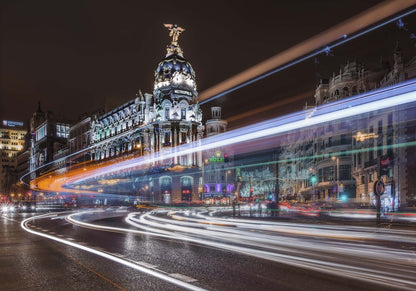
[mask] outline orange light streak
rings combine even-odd
[[[328,44],[341,38],[345,35],[353,34],[362,30],[386,18],[410,7],[416,4],[416,0],[393,0],[383,2],[337,25],[282,52],[244,71],[206,90],[199,94],[199,100],[200,102],[232,88],[270,71],[291,61],[301,57],[312,51],[322,48]]]

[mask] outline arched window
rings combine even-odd
[[[161,189],[161,191],[162,195],[169,194],[171,194],[172,188],[172,178],[168,176],[162,176],[159,181]]]
[[[350,96],[349,95],[349,91],[348,87],[344,87],[343,90],[343,95],[346,97]]]
[[[181,177],[181,200],[184,201],[191,201],[192,199],[192,187],[193,181],[192,177],[188,176],[184,176],[186,177]]]

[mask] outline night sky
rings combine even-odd
[[[75,121],[81,113],[93,111],[106,104],[110,107],[118,106],[134,97],[138,90],[151,93],[153,89],[154,70],[166,53],[166,47],[170,42],[167,29],[163,27],[163,23],[175,23],[187,30],[178,38],[185,57],[191,63],[197,74],[198,91],[202,91],[235,74],[349,18],[382,1],[359,0],[315,1],[287,1],[267,0],[245,1],[160,1],[25,1],[3,1],[0,7],[0,119],[28,121],[39,100],[44,111],[51,110],[59,117]],[[357,59],[366,63],[375,63],[383,55],[390,59],[397,39],[407,55],[416,55],[413,42],[408,35],[412,32],[416,33],[415,14],[404,19],[407,31],[393,24],[334,51],[334,56],[320,56],[317,63],[311,60],[206,105],[205,110],[211,105],[222,105],[224,118],[238,113],[301,93],[314,90],[320,76],[326,77],[348,60]],[[277,115],[301,109],[305,102],[301,101],[276,110],[272,113]]]

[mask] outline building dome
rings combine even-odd
[[[170,31],[170,36],[172,36],[172,40],[171,44],[167,46],[167,52],[166,56],[158,65],[155,72],[154,90],[153,92],[156,100],[160,102],[167,98],[171,99],[171,101],[178,101],[185,99],[192,102],[196,102],[197,93],[195,77],[195,73],[191,65],[183,56],[183,52],[178,43],[179,34],[186,30],[182,28],[171,24],[164,24]]]
[[[155,89],[159,83],[163,82],[180,83],[177,81],[182,81],[181,77],[186,80],[186,79],[190,79],[194,82],[188,82],[188,85],[194,86],[195,80],[195,73],[190,63],[182,56],[173,52],[172,54],[167,55],[165,59],[160,62],[155,72]]]

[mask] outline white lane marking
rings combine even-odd
[[[169,276],[176,278],[189,283],[198,281],[198,280],[182,274],[176,273],[171,273],[173,274],[169,274]]]
[[[35,231],[29,228],[25,225],[32,220],[40,218],[48,218],[51,216],[48,214],[44,215],[36,216],[23,220],[21,223],[21,227],[26,231],[33,234],[52,240],[86,251],[91,253],[108,259],[136,270],[158,278],[181,287],[191,290],[201,291],[206,289],[190,284],[189,283],[164,274],[155,270],[147,268],[143,266],[138,265],[124,259],[109,254],[104,252],[99,251],[93,248],[84,246],[80,244],[76,243],[43,233]]]

